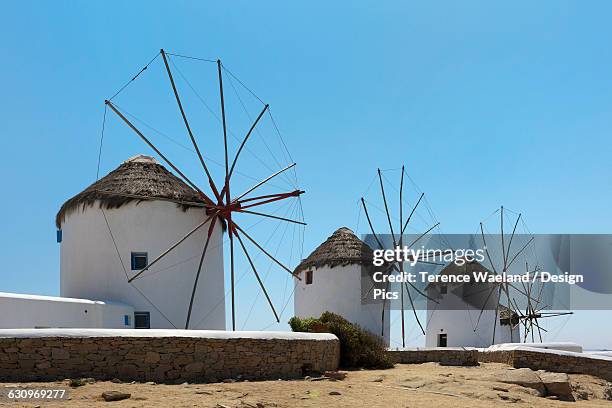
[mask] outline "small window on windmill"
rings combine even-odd
[[[131,255],[131,270],[135,271],[136,270],[141,270],[145,268],[147,266],[148,262],[148,256],[146,252],[132,252]]]
[[[134,328],[137,329],[150,329],[150,312],[134,312]]]
[[[313,283],[313,271],[311,270],[309,270],[305,272],[305,282],[308,286],[309,285]]]
[[[447,294],[448,290],[448,286],[445,284],[444,284],[440,286],[440,293],[443,294]]]

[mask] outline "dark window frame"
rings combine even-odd
[[[131,270],[134,271],[138,271],[144,269],[148,264],[148,253],[146,252],[131,252]],[[137,264],[137,259],[139,258],[143,258],[144,256],[145,261],[144,266],[140,267]]]
[[[134,328],[137,329],[150,329],[150,312],[140,311],[135,311],[134,314]],[[146,320],[145,324],[141,324],[139,323],[144,323],[138,320],[142,319],[140,318],[145,318]]]
[[[312,284],[313,282],[313,272],[312,270],[309,270],[305,271],[305,284],[308,285]]]

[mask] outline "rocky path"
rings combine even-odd
[[[590,376],[557,374],[532,371],[528,369],[514,369],[501,364],[490,363],[475,367],[449,367],[431,363],[411,365],[397,365],[391,370],[351,371],[343,381],[314,378],[290,381],[274,381],[252,382],[228,380],[223,383],[167,385],[148,383],[129,383],[74,381],[70,382],[27,384],[34,387],[61,387],[69,389],[71,399],[57,405],[72,407],[106,406],[119,407],[205,407],[228,408],[299,407],[430,407],[434,406],[471,407],[490,407],[494,404],[510,404],[514,406],[563,407],[612,407],[612,385],[606,381]],[[53,406],[54,404],[37,401],[30,403],[0,402],[4,406]],[[106,402],[103,393],[114,401]],[[4,383],[0,387],[14,386]]]

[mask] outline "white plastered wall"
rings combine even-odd
[[[79,299],[9,293],[0,293],[0,328],[4,329],[35,328],[97,328],[101,327],[114,329],[133,328],[133,314],[134,310],[131,306],[123,304]],[[128,316],[128,325],[125,324],[125,316]]]
[[[481,313],[481,309],[474,307],[453,292],[453,284],[449,284],[447,294],[441,295],[431,285],[427,291],[429,297],[440,303],[436,303],[428,299],[427,304],[426,347],[438,347],[438,334],[447,334],[447,347],[487,347],[493,344],[493,333],[495,325],[495,344],[520,341],[520,330],[518,326],[513,328],[509,325],[501,325],[494,309],[486,309]],[[490,303],[496,303],[496,294],[493,294]]]
[[[294,295],[294,309],[296,317],[319,317],[323,312],[328,311],[338,314],[351,322],[359,325],[380,337],[383,325],[382,320],[382,304],[362,304],[361,273],[361,267],[358,263],[330,268],[326,265],[322,267],[308,269],[313,271],[313,279],[312,284],[306,284],[305,277],[305,271],[300,272],[301,281],[296,279],[296,287]],[[384,334],[385,345],[389,345],[390,333],[390,326],[389,301],[385,311]]]
[[[131,284],[127,281],[139,271],[131,271],[131,252],[147,252],[149,262],[184,236],[207,217],[204,210],[199,208],[191,208],[185,211],[174,203],[163,201],[135,201],[118,208],[101,210],[97,202],[92,206],[69,213],[62,225],[61,262],[61,296],[119,302],[133,306],[134,310],[150,312],[152,328],[184,328],[190,299],[198,265],[208,230],[208,224],[201,228]],[[217,222],[207,252],[199,279],[189,329],[225,329],[225,306],[223,264],[223,233],[221,223]]]

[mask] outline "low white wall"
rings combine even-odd
[[[68,328],[64,329],[39,329],[35,330],[27,329],[14,329],[10,330],[0,329],[0,338],[11,338],[68,337],[84,338],[89,337],[127,337],[150,338],[172,338],[179,337],[194,338],[217,339],[247,339],[270,340],[311,340],[315,341],[334,340],[338,340],[334,334],[328,333],[315,333],[280,331],[227,331],[205,330],[159,329],[150,329],[146,330],[138,329],[125,329],[121,330],[111,329],[75,329]]]
[[[113,302],[96,301],[81,299],[6,293],[0,292],[0,329],[58,328],[133,328],[133,319],[134,309],[130,306]],[[125,315],[127,315],[129,325],[125,325]]]
[[[531,343],[520,343],[509,343],[497,344],[492,346],[487,349],[487,351],[495,351],[512,350],[528,348],[532,349],[534,348],[539,349],[571,352],[578,353],[582,353],[583,349],[581,345],[575,343],[569,342],[553,342]]]

